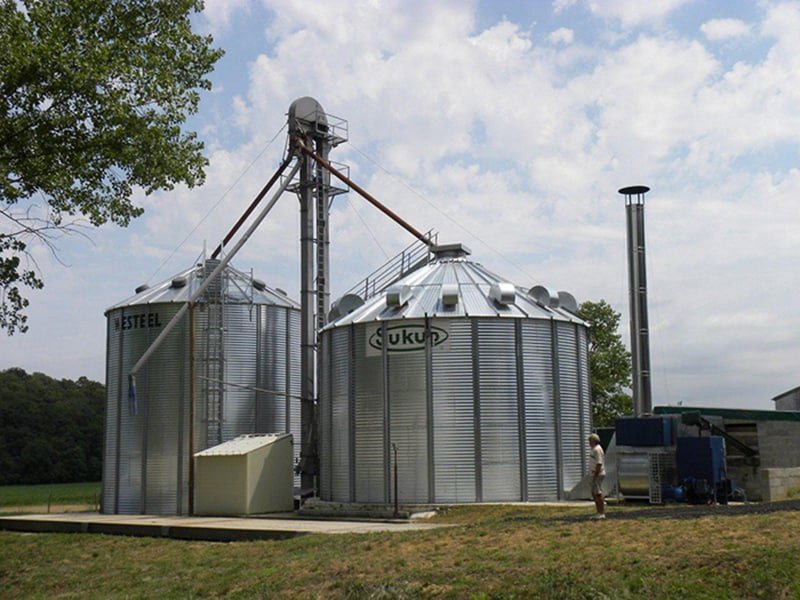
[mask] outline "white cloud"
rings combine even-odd
[[[245,11],[249,10],[249,0],[204,0],[204,8],[203,13],[212,31],[217,32],[227,29],[230,24],[231,18],[234,13],[241,10]]]
[[[562,27],[550,33],[547,38],[552,44],[563,44],[567,45],[571,44],[574,40],[574,31],[568,28],[564,28]]]
[[[692,1],[693,0],[588,0],[588,6],[592,13],[603,18],[619,20],[624,27],[635,27],[650,22],[661,20],[675,10]]]
[[[577,0],[554,0],[552,5],[553,7],[553,11],[555,14],[559,14],[570,8],[576,4]]]
[[[701,32],[711,41],[719,41],[748,35],[750,32],[750,26],[738,19],[713,19],[702,24],[700,28]]]

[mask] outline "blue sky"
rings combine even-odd
[[[521,286],[542,284],[572,292],[579,300],[604,298],[624,314],[623,336],[628,341],[624,205],[617,188],[640,183],[653,187],[646,201],[654,402],[771,408],[770,397],[799,384],[800,326],[796,298],[800,252],[800,151],[800,4],[795,2],[590,0],[514,1],[330,0],[323,3],[276,0],[206,0],[206,10],[194,23],[228,52],[212,76],[214,86],[189,124],[203,137],[211,163],[204,187],[136,197],[147,213],[125,230],[109,226],[91,232],[92,243],[77,236],[59,242],[62,266],[42,248],[34,251],[46,281],[46,289],[30,294],[30,332],[0,340],[0,368],[19,366],[60,377],[104,379],[105,308],[128,297],[138,284],[162,280],[190,265],[207,244],[212,249],[278,164],[283,149],[285,112],[293,98],[311,94],[331,113],[349,120],[351,140],[333,153],[367,189],[421,229],[437,228],[443,241],[462,241],[472,248],[477,261]],[[413,240],[352,193],[333,206],[333,292],[342,291]],[[287,195],[234,264],[298,296],[297,201]]]

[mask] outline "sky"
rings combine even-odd
[[[331,114],[349,121],[349,141],[334,150],[331,159],[349,165],[352,178],[421,230],[438,230],[441,242],[465,242],[476,261],[519,286],[542,285],[571,292],[579,301],[604,299],[623,314],[621,333],[629,343],[624,199],[616,191],[626,185],[647,184],[646,223],[653,403],[772,409],[771,397],[800,384],[800,312],[797,297],[800,281],[800,3],[727,0],[556,0],[552,1],[361,0],[206,0],[205,12],[194,20],[196,30],[211,34],[226,54],[210,77],[214,84],[187,125],[202,136],[210,162],[204,187],[136,196],[146,213],[127,228],[107,226],[60,240],[58,261],[44,248],[33,249],[47,287],[29,294],[29,333],[0,338],[0,369],[16,366],[62,378],[105,379],[105,309],[131,296],[136,285],[159,282],[190,266],[203,251],[213,249],[278,165],[284,150],[286,110],[293,99],[310,94]],[[354,193],[337,197],[332,208],[332,285],[334,298],[414,240]],[[299,297],[298,200],[287,193],[234,261],[236,266]]]

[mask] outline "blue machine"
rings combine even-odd
[[[726,466],[725,446],[724,439],[720,436],[709,436],[705,437],[677,437],[676,460],[676,468],[679,484],[685,494],[687,501],[694,503],[716,501],[726,502],[732,483],[727,479]]]
[[[656,416],[654,417],[625,417],[616,419],[615,423],[616,437],[617,446],[648,447],[659,447],[672,446],[675,442],[676,419],[665,416]]]

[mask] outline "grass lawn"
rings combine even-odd
[[[435,519],[461,527],[394,534],[340,535],[311,535],[284,541],[241,542],[225,544],[79,534],[26,534],[0,533],[0,586],[4,597],[220,597],[410,598],[427,597],[460,598],[800,598],[800,510],[738,516],[715,515],[681,520],[667,518],[587,520],[568,520],[576,514],[587,514],[588,509],[503,506],[453,508]]]
[[[53,506],[60,505],[94,505],[101,488],[100,482],[86,482],[84,483],[50,484],[38,485],[22,485],[0,486],[0,510],[24,507],[38,507],[47,506],[49,501]]]

